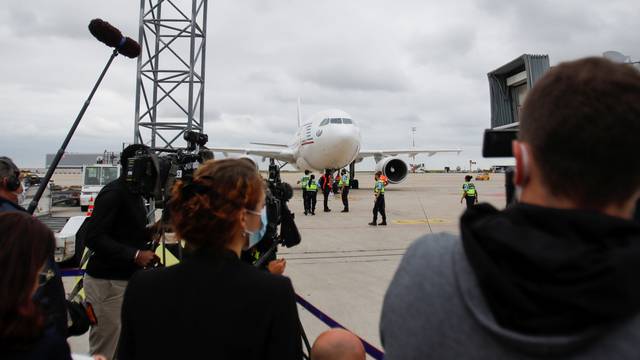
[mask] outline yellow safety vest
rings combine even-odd
[[[383,181],[381,180],[377,180],[374,187],[374,193],[379,194],[384,194],[385,192],[385,186]]]
[[[304,191],[305,189],[306,191],[307,187],[310,177],[308,175],[304,175],[301,179],[301,186]]]
[[[475,185],[472,183],[468,182],[464,184],[463,185],[463,189],[465,192],[466,196],[472,197],[476,196],[476,192]]]
[[[344,184],[347,188],[349,185],[349,176],[348,174],[344,174],[341,179],[341,181],[340,185]]]
[[[314,181],[313,181],[308,185],[307,190],[308,191],[313,192],[317,192],[318,186],[316,182]]]

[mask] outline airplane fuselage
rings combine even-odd
[[[404,154],[414,157],[418,154],[425,153],[429,156],[442,152],[454,152],[459,153],[462,149],[423,149],[419,148],[399,149],[361,149],[361,133],[358,124],[348,113],[337,109],[318,112],[302,123],[299,116],[299,126],[293,138],[288,144],[264,143],[252,143],[256,145],[263,145],[270,148],[246,148],[214,147],[209,150],[225,153],[241,153],[243,157],[260,156],[264,159],[269,158],[290,164],[299,170],[312,170],[319,171],[340,169],[349,166],[353,161],[358,162],[367,157],[373,157],[376,164],[375,170],[383,173],[392,184],[400,183],[406,178],[408,171],[407,163],[397,156]]]
[[[326,169],[339,169],[347,166],[357,158],[360,149],[361,137],[358,125],[349,114],[340,110],[327,110],[315,114],[301,125],[290,145],[295,161],[294,166],[300,170],[313,170],[322,171]]]

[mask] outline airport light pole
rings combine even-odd
[[[411,128],[412,134],[412,147],[415,148],[415,134],[417,129],[418,128],[414,126]]]

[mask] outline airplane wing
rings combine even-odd
[[[254,145],[267,146],[271,147],[286,148],[289,146],[285,144],[275,143],[256,142],[252,142],[249,144]]]
[[[463,151],[460,149],[431,149],[409,148],[404,149],[375,150],[361,150],[357,157],[361,159],[367,157],[374,157],[375,161],[377,162],[381,159],[387,156],[396,156],[401,154],[406,155],[413,158],[419,154],[426,154],[430,157],[438,153],[454,152],[458,154]]]
[[[277,149],[248,148],[227,147],[208,147],[209,151],[223,153],[226,158],[229,153],[247,155],[254,155],[262,157],[264,159],[268,158],[272,158],[277,160],[286,162],[291,163],[295,162],[292,151],[288,148],[284,149],[277,148]]]

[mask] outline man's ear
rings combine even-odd
[[[525,144],[516,140],[512,141],[512,152],[515,159],[516,163],[514,178],[514,185],[522,186],[528,178],[529,174],[528,175],[529,165],[530,167],[529,160],[527,151]]]

